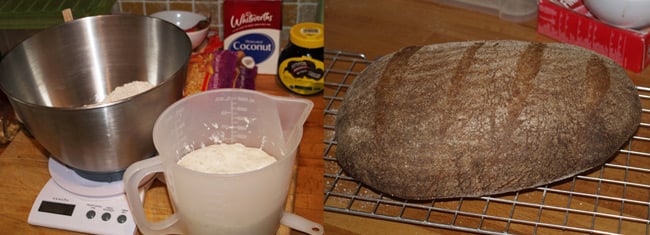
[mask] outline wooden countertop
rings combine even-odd
[[[0,163],[0,227],[5,234],[75,234],[71,232],[30,225],[26,222],[34,200],[43,186],[50,178],[47,168],[47,153],[36,141],[20,133],[12,143],[1,148]],[[296,177],[293,183],[291,203],[287,205],[287,209],[306,218],[318,223],[323,223],[323,155],[323,146],[322,142],[323,130],[323,101],[320,95],[311,97],[300,97],[309,99],[314,102],[314,107],[304,127],[303,137],[296,163]],[[152,186],[145,196],[145,210],[151,222],[161,220],[171,213],[165,186],[158,182]],[[266,93],[283,96],[294,96],[276,84],[274,76],[263,75],[257,78],[257,89]],[[283,227],[278,234],[303,234]]]
[[[535,19],[522,23],[514,23],[500,19],[496,16],[439,4],[426,0],[326,0],[325,4],[326,40],[326,48],[330,50],[339,50],[349,52],[363,53],[370,59],[395,51],[403,47],[413,45],[421,45],[456,41],[479,40],[513,39],[540,42],[555,42],[555,40],[537,33]],[[325,212],[325,230],[327,234],[457,234],[462,232],[402,223],[332,212]],[[637,85],[650,86],[650,69],[646,69],[641,73],[627,72]]]
[[[503,20],[491,15],[435,3],[430,0],[357,0],[353,1],[337,0],[325,0],[326,44],[327,49],[364,53],[370,60],[397,50],[403,47],[413,45],[421,45],[456,41],[512,39],[541,42],[557,42],[552,39],[536,32],[536,19],[521,23],[515,23]],[[629,73],[630,77],[639,85],[650,86],[650,69],[646,68],[642,73]]]

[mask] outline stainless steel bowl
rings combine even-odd
[[[24,126],[55,159],[81,172],[103,174],[120,173],[132,163],[154,155],[155,149],[152,140],[152,131],[154,123],[160,113],[171,104],[182,97],[187,65],[191,52],[191,44],[185,33],[174,25],[151,17],[128,15],[107,15],[83,18],[59,25],[36,34],[24,41],[6,55],[0,63],[0,87],[6,94]],[[147,81],[155,85],[152,89],[134,96],[111,103],[96,105],[117,87],[136,80]]]

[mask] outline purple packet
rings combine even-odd
[[[227,50],[219,50],[214,52],[214,59],[212,60],[212,64],[214,71],[208,82],[207,89],[208,90],[219,88],[232,88],[236,72],[236,68],[238,60],[236,52]]]

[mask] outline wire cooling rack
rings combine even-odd
[[[461,231],[492,234],[650,234],[650,137],[650,88],[638,87],[643,107],[642,121],[638,131],[630,141],[608,162],[601,167],[566,180],[528,190],[503,195],[449,200],[412,201],[393,198],[372,190],[345,174],[336,162],[336,142],[334,125],[336,113],[342,102],[344,94],[355,77],[371,62],[362,54],[327,50],[326,54],[325,93],[325,114],[324,118],[325,140],[325,175],[324,208],[328,211]]]

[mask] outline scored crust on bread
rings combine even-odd
[[[518,41],[470,41],[407,47],[382,57],[371,64],[353,81],[345,96],[336,118],[337,160],[346,173],[372,188],[393,196],[408,199],[428,199],[484,196],[521,190],[561,180],[601,165],[614,155],[636,130],[640,121],[641,107],[636,88],[623,69],[608,58],[588,50],[562,43],[538,43]]]

